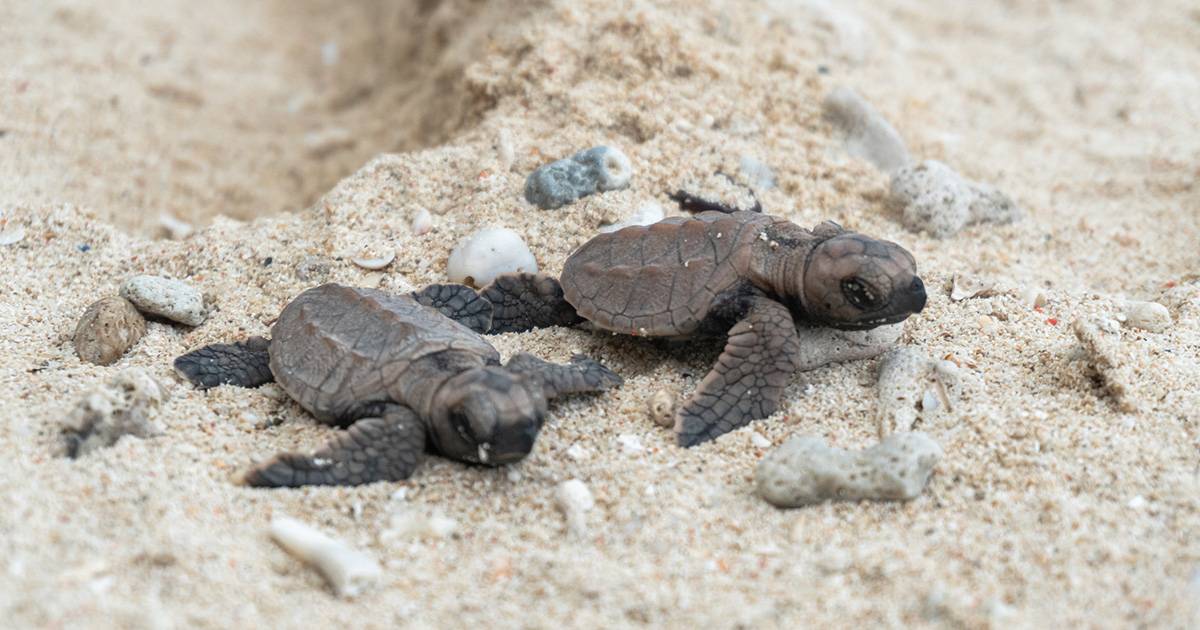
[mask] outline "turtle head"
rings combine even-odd
[[[434,441],[443,455],[466,461],[488,465],[501,465],[517,461],[529,454],[546,415],[547,405],[541,382],[526,375],[513,373],[498,367],[489,366],[466,371],[452,378],[441,387],[434,400],[433,425]]]
[[[915,260],[909,252],[895,243],[870,238],[860,234],[845,232],[822,241],[810,252],[804,265],[802,303],[807,316],[816,322],[839,329],[862,330],[899,322],[922,310],[926,302],[925,286],[917,274]]]

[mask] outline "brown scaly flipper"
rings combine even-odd
[[[261,386],[274,380],[269,366],[268,339],[256,336],[243,341],[230,344],[214,344],[203,347],[176,358],[173,364],[177,372],[202,389],[207,389],[226,384],[250,388]]]
[[[358,485],[381,481],[397,481],[407,479],[419,464],[426,442],[426,430],[420,418],[408,408],[400,405],[387,405],[383,417],[360,419],[309,456],[297,453],[282,453],[248,471],[243,478],[244,485],[256,487],[295,487],[309,485]]]
[[[584,321],[563,297],[563,289],[557,280],[547,275],[524,273],[511,273],[499,276],[480,292],[480,296],[492,305],[493,312],[491,329],[487,332],[495,333],[528,331],[535,328],[559,326],[572,326]]]
[[[542,380],[546,398],[552,398],[566,394],[599,392],[620,386],[624,381],[621,377],[591,358],[584,355],[574,355],[568,365],[550,363],[526,353],[518,353],[507,363],[506,368],[510,371],[535,375]]]
[[[493,305],[469,287],[459,284],[434,284],[412,294],[413,298],[421,304],[432,308],[476,332],[487,333],[492,328],[493,314]]]
[[[688,447],[713,439],[757,419],[765,418],[776,410],[785,388],[796,367],[795,361],[799,351],[799,340],[791,313],[785,306],[762,296],[754,298],[745,317],[730,329],[726,345],[716,364],[677,414],[675,430],[678,445]]]

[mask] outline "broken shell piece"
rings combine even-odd
[[[659,426],[667,428],[671,428],[674,424],[675,420],[675,408],[676,402],[675,397],[671,392],[664,390],[660,390],[652,394],[648,401],[648,412],[652,420]]]
[[[957,274],[952,277],[952,283],[950,297],[951,301],[956,302],[974,298],[985,298],[995,296],[997,292],[991,284],[976,280],[968,280]]]
[[[613,224],[600,227],[598,231],[601,233],[606,233],[615,232],[626,227],[651,225],[660,221],[664,218],[665,214],[664,210],[660,204],[654,201],[650,201],[641,205],[636,212],[627,219]]]
[[[351,258],[351,262],[358,267],[370,270],[379,270],[384,268],[391,264],[395,258],[396,253],[394,248],[381,245],[375,245],[362,248],[357,255]]]
[[[26,233],[24,228],[20,226],[17,226],[0,232],[0,246],[12,245],[19,242],[24,239]]]
[[[380,566],[372,557],[322,533],[318,530],[299,521],[288,517],[277,517],[271,521],[269,533],[272,539],[290,554],[316,569],[326,580],[338,597],[355,597],[371,587],[377,582],[381,574]]]

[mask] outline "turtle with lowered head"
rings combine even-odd
[[[182,355],[173,362],[177,371],[203,389],[225,384],[253,387],[274,381],[317,420],[347,429],[312,454],[282,453],[248,471],[242,479],[250,486],[352,485],[408,478],[427,449],[460,461],[494,466],[518,461],[530,453],[547,414],[547,400],[565,394],[602,391],[620,385],[621,378],[590,358],[578,355],[567,365],[552,364],[522,352],[501,366],[500,355],[478,332],[491,329],[492,304],[473,290],[460,285],[434,285],[414,294],[394,295],[375,290],[327,284],[304,291],[284,308],[272,328],[270,341],[259,336],[231,344],[213,344]]]

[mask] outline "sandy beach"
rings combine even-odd
[[[9,628],[375,627],[1115,627],[1185,628],[1200,624],[1200,30],[1200,8],[1185,0],[1138,6],[1095,1],[958,3],[687,0],[434,2],[292,0],[135,3],[55,1],[0,5],[0,235],[24,235],[0,249],[0,546],[0,617]],[[327,281],[401,292],[444,280],[452,247],[483,225],[505,226],[522,235],[543,271],[556,275],[574,248],[651,200],[677,215],[669,189],[714,193],[714,172],[737,174],[745,156],[771,167],[776,185],[756,191],[765,211],[808,227],[825,220],[901,244],[914,254],[930,300],[896,342],[957,365],[967,384],[951,409],[918,426],[945,450],[925,493],[911,502],[834,502],[783,511],[755,496],[755,464],[793,434],[817,436],[855,450],[878,442],[878,358],[830,365],[793,376],[779,413],[687,450],[646,412],[655,392],[688,397],[717,358],[720,342],[673,345],[561,327],[490,337],[505,358],[523,350],[560,363],[582,351],[625,378],[618,390],[554,402],[533,454],[516,465],[485,469],[430,456],[408,482],[264,491],[235,484],[239,472],[281,450],[312,450],[332,435],[275,386],[197,390],[172,371],[172,358],[205,344],[265,334],[282,307],[300,291]],[[945,239],[908,229],[888,197],[889,175],[849,153],[821,110],[824,97],[839,86],[855,90],[897,129],[915,160],[934,159],[1006,193],[1024,212],[1016,223],[972,225]],[[71,340],[83,311],[137,273],[180,278],[204,293],[209,317],[194,329],[157,320],[121,359],[105,368],[79,360]],[[62,426],[78,399],[131,368],[157,379],[166,398],[149,416],[160,431],[73,459],[61,456]],[[286,514],[372,554],[384,568],[379,584],[354,599],[335,598],[319,575],[270,541],[267,524]],[[544,211],[523,200],[526,176],[545,163],[600,144],[621,148],[634,166],[631,186]],[[578,478],[596,499],[582,535],[570,530],[554,500],[557,485]],[[1075,321],[1110,323],[1110,375],[1099,374],[1072,327]],[[1161,303],[1171,322],[1159,332],[1122,323],[1129,300]],[[362,250],[396,251],[384,270],[366,270],[350,262]],[[953,279],[989,289],[976,298],[950,299]],[[417,235],[411,222],[426,209],[433,229]]]

